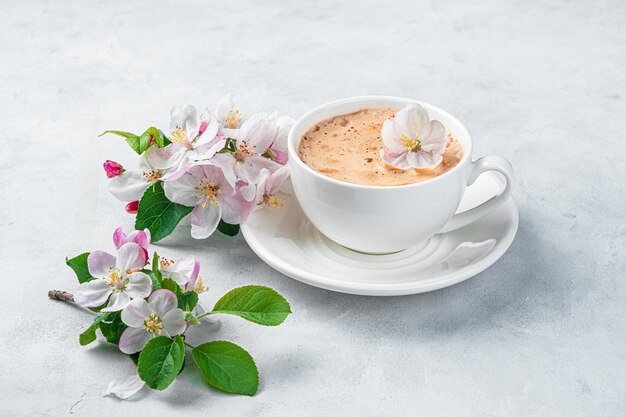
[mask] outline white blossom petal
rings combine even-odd
[[[142,247],[136,243],[132,242],[128,242],[119,249],[116,265],[124,276],[130,271],[139,270],[143,268],[147,260],[146,253]]]
[[[152,335],[141,327],[140,328],[128,327],[123,332],[119,342],[119,349],[124,353],[128,354],[132,354],[141,351],[149,340],[152,338]]]
[[[440,121],[432,119],[420,133],[421,146],[421,150],[428,152],[439,154],[444,154],[448,140],[446,129]]]
[[[110,312],[123,310],[131,301],[129,296],[126,292],[122,291],[114,291],[110,298],[107,306],[100,311],[105,312]]]
[[[138,298],[145,298],[149,296],[152,290],[152,282],[149,276],[142,272],[136,272],[127,276],[129,281],[125,288],[125,292],[133,299]]]
[[[194,188],[198,186],[198,179],[190,172],[196,168],[192,167],[189,172],[185,173],[176,180],[164,182],[164,193],[169,200],[182,205],[190,207],[195,206],[197,199],[197,192]]]
[[[184,332],[186,328],[185,315],[182,309],[176,308],[167,312],[162,318],[163,331],[172,336],[180,334]]]
[[[184,285],[188,281],[194,270],[195,264],[195,260],[193,256],[186,256],[175,261],[167,267],[167,269],[162,271],[163,276],[171,278],[180,285]]]
[[[188,149],[181,144],[175,142],[164,147],[155,149],[149,156],[148,162],[158,170],[167,170],[180,165]]]
[[[442,161],[443,157],[439,154],[435,154],[421,151],[409,153],[407,157],[407,161],[412,168],[429,170],[433,169],[439,165]]]
[[[393,120],[385,120],[382,127],[381,134],[384,145],[390,150],[397,153],[400,153],[404,151],[404,148],[402,144],[402,139],[400,135],[396,133],[396,128],[395,124]]]
[[[200,122],[197,110],[193,105],[187,104],[183,106],[174,106],[170,113],[171,118],[170,125],[170,129],[173,130],[177,128],[177,126],[184,130],[190,142],[198,134]]]
[[[108,187],[111,194],[120,201],[127,202],[137,200],[141,198],[148,187],[150,183],[141,170],[130,170],[122,172],[122,174],[111,180]]]
[[[218,207],[208,204],[204,208],[200,205],[195,206],[191,213],[191,236],[196,239],[204,239],[211,235],[216,229],[221,217],[221,205],[217,206]]]
[[[407,161],[408,154],[406,152],[400,153],[394,153],[393,151],[382,149],[380,152],[381,159],[387,164],[395,168],[405,170],[411,168],[411,167]]]
[[[409,104],[397,112],[394,121],[396,133],[400,135],[404,134],[409,138],[414,138],[416,132],[418,132],[425,128],[429,121],[429,117],[427,112],[420,104]]]
[[[116,264],[116,258],[112,255],[106,252],[97,250],[90,253],[87,260],[89,273],[91,274],[91,276],[99,278],[108,277],[111,269],[115,268]]]
[[[151,311],[147,302],[142,298],[132,300],[122,311],[121,316],[122,321],[128,326],[135,328],[143,328],[145,318],[150,315]]]
[[[150,296],[148,300],[148,304],[152,312],[162,319],[167,312],[177,307],[178,303],[176,295],[172,291],[165,289],[159,289]]]
[[[94,280],[81,284],[74,293],[74,302],[81,307],[96,307],[105,303],[112,291],[112,289],[103,279],[99,278]]]
[[[124,400],[130,398],[141,390],[145,385],[144,381],[136,374],[125,378],[112,380],[103,394],[103,396],[113,395],[119,398]]]

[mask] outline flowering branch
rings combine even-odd
[[[49,290],[48,298],[79,305],[98,314],[91,325],[79,337],[80,345],[86,345],[96,341],[98,329],[107,341],[118,346],[120,351],[131,356],[137,365],[138,375],[129,380],[111,383],[107,391],[124,399],[133,395],[145,385],[157,390],[163,390],[171,384],[183,368],[186,348],[191,348],[193,360],[207,383],[216,388],[229,393],[253,395],[258,391],[258,370],[250,354],[238,345],[225,341],[211,341],[195,346],[184,343],[185,332],[206,316],[217,314],[235,315],[251,322],[266,326],[280,325],[291,312],[289,304],[280,294],[268,287],[251,285],[233,289],[218,300],[212,309],[207,310],[199,304],[199,295],[208,291],[200,275],[200,264],[192,257],[183,257],[175,260],[147,254],[152,235],[149,230],[134,231],[127,235],[118,227],[113,236],[118,256],[101,251],[81,254],[65,261],[74,270],[80,284],[74,295],[65,291]]]

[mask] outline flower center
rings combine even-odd
[[[150,333],[156,333],[159,335],[161,335],[163,327],[162,320],[156,314],[152,313],[144,319],[144,324],[143,329]]]
[[[248,156],[256,154],[257,153],[249,149],[248,148],[248,142],[247,140],[243,140],[239,142],[238,147],[239,149],[236,155],[236,159],[240,161],[244,160],[246,156]]]
[[[421,141],[417,139],[418,134],[420,133],[415,133],[416,138],[410,138],[403,134],[402,136],[402,140],[401,142],[404,148],[407,152],[416,152],[420,150],[421,148]]]
[[[281,198],[278,198],[271,194],[265,194],[261,203],[263,205],[265,205],[270,208],[270,209],[275,208],[279,210],[284,207],[285,199]]]
[[[173,142],[181,143],[185,142],[189,140],[184,129],[182,129],[178,124],[175,129],[171,132],[171,135],[170,140]]]
[[[163,257],[159,257],[159,262],[161,271],[162,270],[166,270],[176,261],[172,260],[168,260],[167,258]]]
[[[124,280],[121,273],[120,269],[118,268],[109,267],[108,271],[109,275],[105,280],[109,286],[113,288],[118,290],[122,290],[125,286]]]
[[[204,200],[201,205],[204,209],[208,203],[214,206],[219,206],[218,197],[222,191],[220,187],[214,182],[205,177],[202,180],[198,181],[198,186],[195,188]]]
[[[142,174],[147,181],[151,183],[156,182],[160,179],[161,175],[160,173],[153,170],[152,170],[148,172],[142,172]]]
[[[241,118],[241,115],[238,109],[230,109],[224,118],[226,123],[227,127],[232,129],[236,128]]]
[[[201,276],[198,276],[196,283],[194,286],[193,291],[199,294],[206,292],[208,292],[209,289],[208,286],[204,285],[203,280]]]

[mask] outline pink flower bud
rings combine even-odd
[[[207,128],[208,127],[208,123],[206,120],[202,120],[200,126],[199,125],[198,135],[202,135]]]
[[[139,202],[139,200],[135,200],[127,204],[125,207],[126,212],[130,213],[131,214],[136,214],[138,210]]]
[[[124,172],[124,169],[122,165],[116,162],[110,160],[106,160],[103,165],[105,171],[108,178],[114,178],[120,175]]]

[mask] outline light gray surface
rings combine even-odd
[[[525,1],[415,2],[211,2],[168,2],[6,1],[0,5],[3,23],[0,27],[0,109],[2,123],[0,248],[2,271],[0,338],[0,399],[2,415],[97,415],[328,416],[351,415],[508,416],[623,416],[626,411],[626,294],[624,249],[626,245],[625,120],[626,8],[622,2],[529,2]],[[170,106],[187,102],[209,107],[226,92],[236,93],[243,108],[277,110],[296,117],[311,107],[336,98],[367,93],[401,95],[421,99],[449,110],[467,125],[476,143],[475,156],[492,153],[507,157],[517,170],[516,195],[521,221],[518,236],[507,254],[486,272],[459,285],[429,294],[396,298],[369,298],[332,293],[303,285],[269,269],[240,239],[214,238],[198,242],[185,238],[185,230],[158,249],[165,255],[195,254],[203,263],[204,276],[212,286],[209,304],[231,287],[249,283],[268,284],[283,293],[293,305],[294,314],[279,328],[261,328],[234,318],[225,320],[217,336],[243,344],[255,357],[261,372],[260,392],[254,398],[230,396],[205,388],[193,366],[169,389],[129,403],[100,396],[109,380],[132,372],[132,362],[101,342],[81,349],[76,338],[91,318],[77,309],[45,299],[48,288],[75,290],[74,278],[63,262],[65,256],[97,248],[112,249],[110,237],[116,225],[132,226],[133,219],[107,191],[101,163],[108,158],[130,164],[135,158],[119,138],[96,138],[106,128],[140,131],[151,124],[167,127]]]

